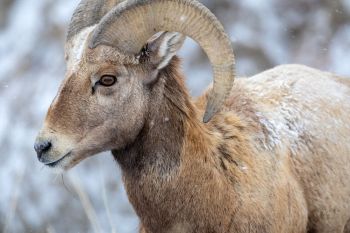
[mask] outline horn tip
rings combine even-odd
[[[89,45],[87,46],[91,49],[93,49],[97,47],[97,43],[93,42],[95,41],[90,41]]]
[[[212,118],[214,114],[212,113],[214,112],[206,112],[204,115],[203,119],[203,123],[208,123]]]

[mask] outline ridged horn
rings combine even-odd
[[[231,90],[234,80],[234,56],[230,40],[223,27],[214,15],[202,4],[194,0],[130,0],[120,4],[114,8],[102,19],[100,23],[94,31],[90,43],[90,48],[94,48],[101,44],[117,48],[121,53],[127,56],[135,56],[142,48],[146,42],[151,36],[160,31],[171,31],[178,32],[190,37],[198,43],[206,53],[213,67],[214,79],[213,89],[209,96],[207,106],[203,120],[206,124],[221,107]]]
[[[124,1],[125,0],[82,0],[78,5],[74,12],[69,26],[66,40],[68,41],[77,34],[85,28],[99,23],[102,18],[115,6]]]

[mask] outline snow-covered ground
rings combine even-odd
[[[137,231],[138,220],[129,204],[121,181],[119,168],[108,153],[97,156],[82,163],[64,176],[56,176],[38,163],[32,147],[37,132],[40,127],[48,107],[56,92],[65,70],[63,55],[65,33],[71,14],[79,0],[1,0],[0,5],[0,232],[108,232],[129,233]],[[212,10],[222,22],[232,38],[237,60],[237,72],[239,76],[248,76],[282,63],[301,63],[350,77],[350,0],[242,0],[202,0]],[[188,40],[179,55],[184,58],[184,69],[187,76],[187,82],[193,95],[199,95],[211,80],[211,68],[204,54],[193,41]]]

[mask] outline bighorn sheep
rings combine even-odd
[[[67,170],[86,158],[99,152],[111,150],[123,172],[124,182],[129,198],[141,220],[141,232],[153,233],[176,232],[237,232],[296,233],[311,232],[340,233],[349,228],[350,204],[350,81],[335,75],[299,65],[283,65],[250,78],[237,79],[234,84],[234,59],[231,43],[222,26],[211,12],[196,0],[106,0],[102,1],[82,0],[74,14],[69,29],[66,47],[67,73],[58,93],[48,111],[44,126],[37,138],[35,146],[39,160],[48,166]],[[199,43],[210,59],[214,73],[214,85],[204,95],[196,100],[191,100],[184,83],[176,53],[183,43],[185,36],[189,36]],[[163,32],[154,38],[148,39],[158,32]]]

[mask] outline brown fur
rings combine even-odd
[[[155,109],[151,109],[148,122],[139,138],[133,144],[122,150],[113,151],[114,156],[121,165],[123,171],[125,184],[130,200],[141,219],[145,232],[285,232],[305,232],[307,219],[307,212],[301,189],[299,185],[289,170],[289,160],[283,161],[281,165],[277,166],[272,155],[270,162],[264,161],[260,154],[252,144],[251,132],[256,130],[256,126],[247,124],[230,112],[219,113],[207,126],[200,123],[197,109],[189,100],[181,75],[177,71],[178,62],[176,58],[171,65],[161,75],[165,82],[161,82],[157,85],[164,85],[164,96],[158,96],[159,90],[155,87],[155,99],[151,99]],[[150,129],[150,121],[158,122]],[[249,115],[249,111],[243,110],[242,114]],[[168,123],[162,120],[169,116]]]
[[[318,129],[335,118],[346,123],[346,109],[342,109],[337,105],[329,105],[324,96],[316,96],[317,101],[299,100],[293,92],[299,85],[298,76],[309,77],[310,82],[316,77],[332,80],[331,76],[314,70],[297,66],[280,68],[261,74],[260,79],[237,80],[231,95],[223,109],[206,125],[201,120],[207,100],[207,93],[193,103],[187,92],[179,66],[179,61],[175,56],[168,66],[153,76],[154,64],[149,64],[147,58],[140,65],[124,65],[108,61],[91,62],[84,59],[79,66],[79,70],[68,75],[48,113],[44,128],[38,138],[50,138],[53,144],[52,151],[44,156],[49,161],[53,161],[70,151],[69,156],[58,163],[61,168],[68,169],[87,157],[101,151],[110,150],[122,168],[125,186],[130,200],[142,223],[140,232],[146,233],[183,232],[196,233],[231,232],[282,233],[331,232],[342,233],[350,217],[349,148],[345,139],[350,133],[334,123],[331,129]],[[118,75],[118,84],[110,88],[98,88],[96,94],[91,94],[91,85],[95,78],[110,72]],[[319,125],[312,120],[306,121],[312,106],[325,110],[318,117],[323,120]],[[276,127],[276,118],[285,124],[287,132],[299,131],[297,136],[278,136],[279,131]],[[290,83],[275,90],[272,85],[280,81],[278,74],[294,77]],[[276,111],[285,101],[290,104],[281,113]],[[298,128],[306,122],[312,122],[303,132]],[[338,138],[339,143],[332,143],[332,137]],[[253,88],[266,88],[264,92]],[[327,132],[326,136],[321,135],[322,131]]]

